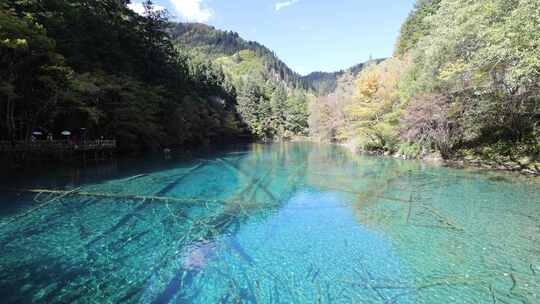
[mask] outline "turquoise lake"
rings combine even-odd
[[[437,303],[503,304],[508,303],[540,303],[540,183],[539,179],[509,173],[453,168],[416,161],[354,155],[339,146],[300,143],[256,144],[228,148],[220,151],[192,153],[188,156],[127,161],[79,169],[58,169],[29,176],[23,173],[2,179],[2,188],[19,191],[0,192],[0,297],[2,303]],[[23,192],[22,189],[50,189],[64,192]]]

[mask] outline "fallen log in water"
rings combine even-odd
[[[268,197],[275,202],[279,202],[279,200],[267,189],[261,185],[258,185],[258,181],[250,174],[241,169],[237,167],[229,161],[225,159],[221,158],[219,160],[229,168],[234,171],[239,173],[252,180],[253,183],[260,189],[267,194]]]
[[[135,218],[136,213],[141,210],[146,206],[146,201],[142,201],[140,204],[135,207],[132,211],[125,215],[120,218],[113,226],[106,230],[102,232],[96,237],[90,241],[85,245],[85,248],[89,249],[92,245],[105,238],[109,235],[128,223],[132,218]]]
[[[78,191],[78,189],[68,191],[64,190],[36,189],[4,189],[0,191],[7,192],[29,193],[42,194],[57,194],[62,195],[62,197],[69,196],[81,196],[108,199],[130,200],[153,201],[169,203],[225,203],[225,201],[217,200],[213,200],[190,198],[181,198],[157,196],[150,196],[126,194],[103,193],[97,192],[90,192]],[[45,204],[52,203],[49,201],[39,206],[41,208]],[[60,197],[56,197],[55,200],[59,199]]]
[[[244,197],[250,192],[253,194],[249,197],[251,197],[255,194],[259,184],[264,177],[260,177],[262,178],[255,178],[251,179],[248,185],[239,191],[236,197]]]
[[[464,232],[464,228],[463,228],[448,218],[444,216],[438,211],[434,208],[433,207],[422,204],[421,204],[417,207],[420,207],[424,209],[430,213],[434,216],[435,216],[438,221],[443,224],[450,229],[462,232]]]
[[[261,188],[267,189],[267,184],[269,183],[263,184],[267,179],[267,178],[273,174],[274,174],[274,170],[270,170],[260,177],[253,180],[254,182],[253,186],[255,189],[259,188],[263,189]],[[257,190],[253,190],[247,200],[251,202],[255,202],[256,200]],[[247,189],[246,193],[250,191],[248,190]]]
[[[202,257],[205,259],[215,254],[218,249],[217,240],[229,230],[231,237],[226,238],[224,244],[229,248],[243,261],[249,265],[253,265],[254,261],[246,252],[234,237],[239,228],[239,222],[249,215],[243,211],[242,203],[237,200],[229,200],[225,211],[214,217],[201,223],[196,224],[194,229],[199,230],[194,232],[192,239],[203,240],[206,242],[205,248],[201,247],[195,247],[193,252],[188,252],[188,256],[194,254],[198,258]],[[179,302],[183,301],[181,298],[186,295],[185,290],[192,284],[195,277],[201,273],[201,270],[204,265],[199,265],[200,261],[192,261],[186,260],[180,268],[175,271],[175,274],[166,286],[151,303],[168,303],[176,297],[180,297]]]
[[[182,295],[185,291],[185,286],[191,285],[194,279],[199,273],[199,271],[194,269],[189,270],[187,269],[183,269],[178,271],[162,292],[151,302],[154,304],[163,304],[170,303],[173,298],[178,294]]]
[[[190,169],[173,182],[164,187],[163,189],[159,191],[156,195],[159,196],[166,194],[179,185],[183,180],[189,176],[194,172],[207,165],[203,162],[199,164]]]
[[[409,204],[409,200],[407,199],[400,198],[396,197],[391,197],[383,195],[377,194],[379,192],[378,190],[376,194],[375,191],[368,192],[364,192],[358,191],[351,189],[346,189],[330,186],[328,186],[313,184],[315,187],[323,190],[334,191],[338,192],[349,193],[357,195],[361,195],[367,199],[375,198],[383,200],[393,201],[395,202]]]
[[[136,214],[145,208],[148,204],[148,199],[153,199],[145,196],[143,196],[147,199],[143,199],[141,203],[133,208],[133,210],[122,217],[110,228],[99,236],[86,245],[87,247],[92,245],[97,242],[129,223],[131,219],[135,218]],[[157,193],[155,197],[162,198],[164,197],[160,196],[169,192],[182,182],[181,181],[190,176],[194,172],[198,170],[206,165],[205,163],[201,163],[190,169],[173,182],[169,184]]]
[[[55,192],[48,192],[51,193],[55,193],[60,194],[60,195],[49,200],[41,204],[36,207],[31,209],[24,213],[20,215],[16,216],[12,219],[0,225],[0,228],[12,223],[20,218],[21,218],[29,214],[46,206],[64,197],[77,192],[80,188],[77,188],[69,191]],[[43,192],[38,192],[41,193],[45,193]]]
[[[180,247],[184,245],[190,238],[192,226],[185,235],[174,244],[168,248],[150,270],[147,276],[140,281],[140,283],[127,290],[125,294],[121,297],[118,303],[127,302],[131,302],[130,299],[131,299],[148,288],[148,286],[152,284],[152,279],[155,279],[159,272],[166,264],[171,262],[178,258],[178,252],[174,252],[175,249]],[[141,302],[150,302],[150,299],[146,299],[143,297]],[[172,255],[168,254],[173,251]]]
[[[409,223],[412,211],[413,195],[411,190],[409,198],[408,212],[407,213],[406,221],[407,225]]]
[[[148,176],[148,174],[141,174],[133,176],[127,178],[118,180],[119,181],[126,182],[131,181],[144,177]]]

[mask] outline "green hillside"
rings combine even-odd
[[[200,73],[210,70],[214,70],[216,74],[224,75],[226,83],[231,86],[236,95],[236,104],[239,115],[250,131],[256,138],[264,140],[279,138],[288,138],[298,135],[307,135],[308,125],[308,117],[307,110],[309,101],[315,99],[308,85],[304,83],[300,75],[293,71],[270,50],[259,43],[245,40],[236,33],[228,31],[223,31],[207,25],[195,23],[175,23],[170,30],[171,39],[177,50],[189,57],[193,66],[199,66]]]
[[[302,77],[302,81],[307,87],[320,95],[325,95],[336,91],[338,79],[347,73],[351,73],[355,76],[359,74],[366,66],[369,62],[367,63],[361,63],[347,69],[335,72],[319,72],[321,71],[314,72]],[[383,59],[378,59],[373,62],[379,62],[383,61]]]
[[[283,81],[287,86],[295,88],[305,88],[300,75],[292,70],[274,54],[271,50],[257,42],[249,41],[243,39],[237,33],[229,31],[223,31],[207,25],[198,23],[176,23],[171,30],[171,36],[176,47],[191,56],[200,60],[212,60],[220,59],[219,63],[227,63],[225,67],[232,67],[234,63],[238,63],[243,62],[242,67],[234,68],[235,72],[250,73],[255,71],[250,69],[249,64],[253,63],[253,68],[264,77],[276,81]],[[251,51],[249,54],[241,51]],[[229,61],[225,57],[231,57]],[[246,59],[251,63],[245,63]]]

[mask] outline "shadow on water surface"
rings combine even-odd
[[[79,192],[42,196],[0,193],[0,241],[3,251],[0,261],[0,294],[6,303],[34,302],[39,303],[91,302],[138,303],[479,303],[534,303],[539,301],[540,245],[540,188],[536,182],[504,174],[489,174],[434,166],[421,162],[352,155],[341,147],[301,143],[257,144],[178,159],[128,163],[131,167],[72,182],[66,188],[80,187]],[[19,177],[13,184],[19,187],[61,185],[66,180],[52,173],[29,181]],[[109,193],[114,197],[84,197],[81,193]]]

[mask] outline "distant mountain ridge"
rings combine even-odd
[[[253,51],[261,60],[265,70],[273,78],[284,82],[288,85],[297,88],[302,88],[323,95],[333,92],[336,88],[338,78],[347,72],[357,75],[368,63],[361,63],[344,70],[333,72],[313,72],[303,77],[289,67],[271,50],[265,46],[255,41],[249,41],[244,39],[236,32],[221,30],[209,25],[198,23],[175,23],[170,32],[176,46],[196,56],[201,56],[213,61],[228,55],[228,57],[237,56],[241,52],[247,50]],[[383,60],[378,59],[374,62],[379,62]]]
[[[372,62],[379,63],[385,59],[376,59],[367,62],[358,64],[351,67],[347,69],[334,72],[324,72],[316,71],[302,77],[303,82],[312,90],[321,95],[325,95],[335,91],[337,84],[337,80],[346,73],[350,72],[355,76],[363,70],[366,66]]]

